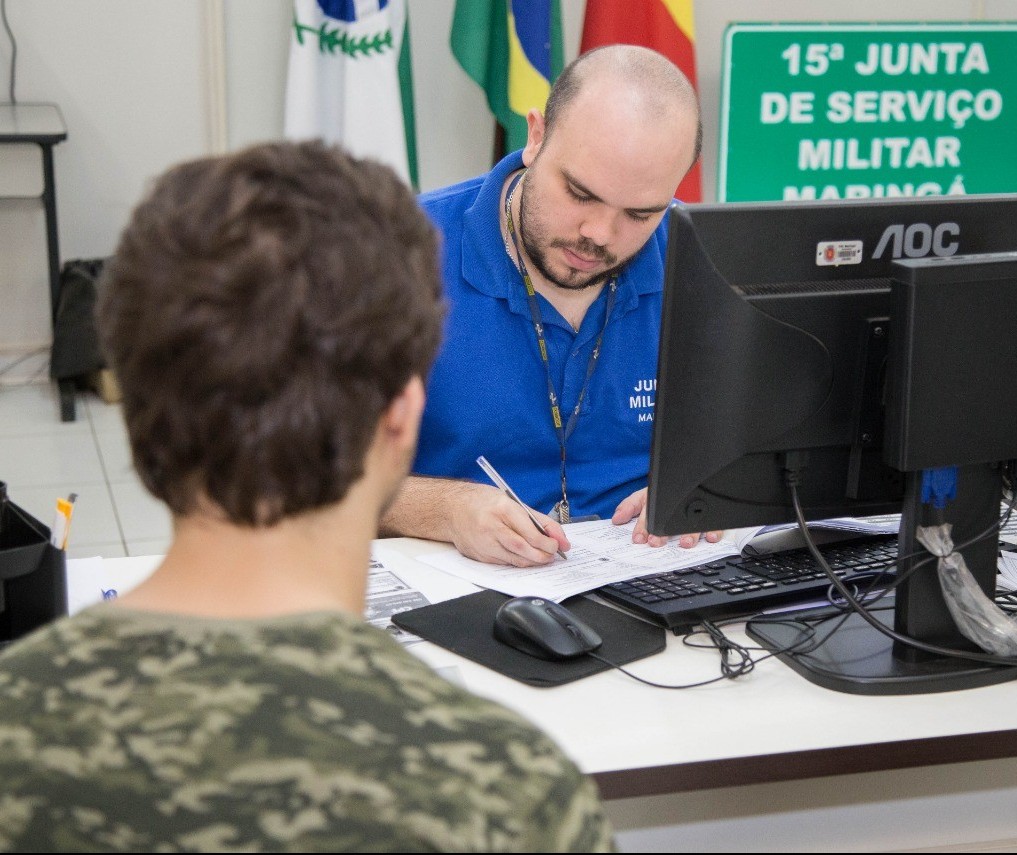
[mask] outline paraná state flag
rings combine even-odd
[[[321,138],[330,143],[340,143],[354,156],[374,158],[391,166],[407,183],[417,186],[417,168],[409,33],[406,0],[295,0],[285,101],[284,135],[291,139]]]

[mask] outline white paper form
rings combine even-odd
[[[730,531],[716,544],[702,542],[692,549],[683,549],[674,541],[660,548],[631,542],[634,522],[616,527],[609,519],[566,525],[566,532],[572,545],[567,560],[556,558],[552,564],[539,567],[523,568],[483,563],[466,558],[454,549],[429,554],[419,559],[438,569],[482,587],[496,590],[511,596],[535,595],[557,602],[608,584],[654,573],[685,568],[740,553],[745,542],[758,531],[758,527]]]
[[[997,584],[1011,590],[1017,590],[1017,552],[1002,551],[998,563],[998,568],[999,574],[997,578]]]
[[[363,616],[367,622],[391,633],[395,639],[407,645],[420,641],[418,637],[397,628],[390,622],[393,614],[477,590],[457,580],[451,585],[441,579],[429,584],[427,579],[416,579],[402,567],[396,555],[374,541]],[[70,615],[103,600],[115,599],[146,579],[162,561],[163,556],[149,556],[130,561],[106,560],[100,557],[67,560],[68,608]],[[428,583],[419,586],[418,581]]]
[[[760,531],[759,526],[726,531],[719,542],[709,543],[704,539],[694,548],[682,548],[676,537],[661,547],[651,547],[631,541],[636,521],[617,526],[608,521],[599,520],[564,526],[574,550],[578,545],[616,562],[635,565],[641,569],[641,574],[672,571],[703,564],[709,561],[740,554],[744,546]]]
[[[587,591],[607,583],[646,574],[646,569],[633,565],[620,565],[581,547],[573,546],[566,560],[556,557],[552,564],[538,567],[520,568],[504,565],[487,564],[464,557],[454,549],[422,556],[421,560],[442,571],[478,586],[502,592],[510,596],[534,595],[558,602],[570,596]]]
[[[384,564],[372,556],[365,601],[364,617],[367,622],[390,633],[394,638],[404,644],[415,643],[421,639],[392,624],[391,617],[395,614],[427,605],[431,602],[418,591],[413,589],[397,574],[385,568]]]
[[[868,534],[895,534],[899,532],[901,513],[860,517],[850,517],[827,519],[808,523],[809,528],[830,529],[835,529]]]
[[[371,562],[365,601],[364,617],[367,622],[390,633],[397,641],[407,646],[423,640],[391,623],[393,615],[447,599],[475,592],[476,588],[459,580],[429,579],[425,577],[440,575],[415,573],[401,561],[397,553],[388,550],[378,542],[373,542]]]
[[[901,514],[876,515],[865,517],[847,517],[808,521],[807,525],[809,529],[826,530],[838,530],[868,534],[895,534],[899,530]],[[798,528],[798,522],[789,523],[766,526],[759,530],[760,533]]]
[[[162,560],[162,556],[155,555],[124,561],[106,561],[101,557],[67,559],[66,566],[68,613],[73,614],[103,600],[114,599],[130,590],[150,576]]]

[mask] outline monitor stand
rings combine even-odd
[[[1017,667],[997,666],[949,657],[907,658],[896,654],[895,642],[872,627],[857,614],[850,614],[823,643],[809,653],[781,653],[796,646],[807,647],[807,636],[802,627],[789,623],[768,623],[773,618],[751,621],[746,625],[747,634],[791,668],[811,682],[829,689],[852,694],[877,695],[921,694],[974,688],[1017,679]],[[829,619],[815,627],[822,638],[844,617],[842,612],[832,613]],[[889,607],[872,612],[888,627],[893,623],[893,609]]]
[[[1017,679],[1017,666],[990,664],[956,657],[936,656],[899,643],[880,632],[859,615],[827,609],[828,620],[809,620],[822,644],[809,643],[809,631],[793,620],[778,624],[772,616],[748,622],[747,634],[793,669],[816,684],[841,692],[872,695],[920,694],[973,688]],[[921,566],[898,587],[892,610],[889,606],[873,609],[872,615],[901,634],[946,648],[980,652],[957,628],[942,595],[934,561]],[[947,505],[945,516],[952,524],[952,539],[957,546],[987,530],[999,517],[1002,481],[998,466],[981,464],[959,468],[957,497]],[[916,526],[932,524],[930,508],[921,501],[921,473],[908,473],[900,532],[898,573],[903,574],[928,555],[915,539]],[[983,591],[992,598],[997,573],[998,535],[992,535],[962,550],[965,561]],[[797,619],[808,613],[794,613]]]

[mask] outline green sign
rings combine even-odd
[[[1017,24],[879,24],[781,25],[731,24],[725,32],[717,199],[727,201],[863,198],[1017,192]]]

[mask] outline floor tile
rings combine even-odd
[[[88,419],[99,433],[108,429],[118,428],[123,429],[124,427],[121,404],[115,403],[106,403],[98,395],[87,395],[85,399],[85,410]]]
[[[90,428],[87,413],[82,404],[87,395],[83,393],[77,394],[76,419],[71,422],[61,422],[60,417],[60,404],[56,386],[53,382],[15,386],[0,386],[0,438],[15,435],[37,435],[44,432],[51,432],[65,435],[90,433]]]
[[[103,483],[106,479],[90,427],[86,425],[85,432],[57,433],[40,430],[30,434],[16,434],[0,437],[0,479],[13,486],[53,486],[63,493],[77,492],[85,485]]]
[[[110,486],[115,510],[125,541],[129,546],[132,542],[150,540],[168,540],[172,533],[171,515],[164,505],[149,494],[137,479],[122,481],[111,481]]]
[[[95,439],[106,478],[111,482],[134,480],[136,475],[132,460],[128,437],[124,426],[120,423],[111,423],[100,429],[93,426],[95,434]]]
[[[166,508],[147,493],[134,473],[120,404],[108,404],[93,392],[78,392],[74,422],[61,422],[57,386],[48,381],[22,385],[0,386],[0,479],[8,483],[12,500],[45,525],[52,524],[56,498],[74,492],[78,494],[68,542],[68,558],[113,557],[165,554],[171,539],[171,518]]]

